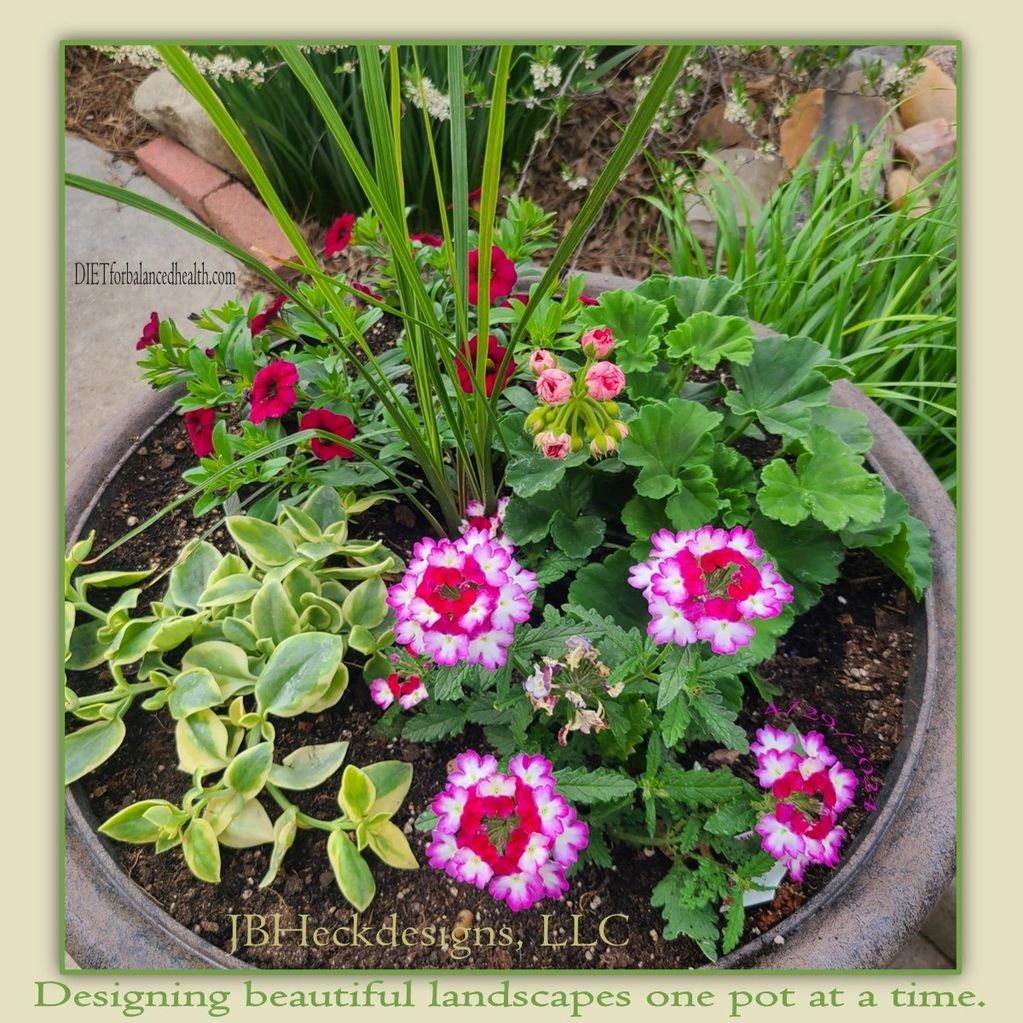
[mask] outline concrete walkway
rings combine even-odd
[[[150,386],[139,378],[135,345],[152,311],[173,319],[187,336],[187,315],[209,306],[218,306],[239,292],[238,284],[102,284],[103,264],[111,264],[154,272],[170,270],[175,262],[180,272],[190,272],[196,263],[216,282],[225,271],[239,278],[241,265],[215,248],[152,215],[70,187],[65,196],[65,467],[103,433],[107,424]],[[117,185],[167,205],[191,219],[196,219],[183,205],[134,168],[78,136],[65,135],[65,167],[69,171]],[[90,273],[101,282],[93,284],[83,282]]]

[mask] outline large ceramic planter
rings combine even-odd
[[[953,506],[927,464],[895,424],[853,385],[841,380],[833,387],[833,403],[865,412],[876,440],[867,459],[876,472],[907,499],[912,512],[931,529],[934,578],[922,604],[912,613],[913,661],[903,703],[903,735],[887,773],[881,802],[860,831],[828,885],[777,926],[717,962],[715,968],[830,969],[876,968],[886,964],[927,914],[953,875],[955,864],[956,806],[956,531]],[[67,788],[65,810],[65,864],[66,950],[82,968],[149,969],[250,968],[175,921],[124,874],[109,848],[80,783]],[[66,480],[66,536],[73,543],[124,462],[161,420],[172,413],[174,395],[163,392],[130,410],[100,443],[74,461]],[[589,274],[588,293],[635,285],[634,281]]]

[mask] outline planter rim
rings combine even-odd
[[[904,495],[913,511],[931,530],[934,581],[916,612],[913,661],[904,704],[904,731],[881,792],[883,800],[860,831],[827,885],[778,925],[703,969],[843,970],[884,967],[925,917],[954,874],[956,863],[956,514],[947,495],[917,449],[879,407],[848,381],[833,383],[832,404],[864,411],[876,440],[867,459],[885,482]],[[97,826],[79,782],[65,790],[65,905],[66,951],[85,969],[260,969],[227,954],[178,922],[125,876]],[[144,439],[173,413],[179,389],[150,394],[126,411],[106,435],[81,454],[67,469],[65,488],[65,532],[68,545],[79,536],[106,488]],[[639,282],[610,275],[587,273],[586,293],[633,287]],[[772,333],[755,323],[759,336]]]

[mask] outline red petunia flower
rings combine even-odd
[[[478,348],[478,337],[474,336],[469,342],[467,351],[463,348],[462,354],[456,357],[456,368],[460,387],[465,393],[473,392],[473,373],[476,363]],[[498,384],[497,374],[506,352],[505,348],[499,345],[495,336],[490,334],[488,342],[487,357],[485,368],[485,392],[489,398]],[[509,360],[498,388],[502,390],[515,370],[515,360]]]
[[[362,283],[357,281],[353,281],[349,284],[354,290],[370,298],[380,302],[384,300],[383,296],[371,290],[369,287]]]
[[[201,458],[211,455],[215,451],[212,438],[216,417],[216,412],[214,408],[201,408],[184,412],[184,419],[191,443],[196,455]]]
[[[309,410],[302,416],[299,423],[300,429],[317,429],[324,430],[348,440],[353,439],[356,433],[355,425],[349,417],[335,413],[323,408]],[[355,454],[351,449],[335,441],[331,441],[315,437],[311,442],[312,451],[317,458],[326,461],[336,458],[350,459]]]
[[[328,230],[325,237],[325,253],[328,258],[343,251],[348,245],[352,236],[352,230],[356,221],[356,216],[351,213],[343,213],[331,226]]]
[[[141,350],[159,342],[159,317],[156,311],[153,311],[148,322],[144,326],[142,333],[136,344],[136,350]]]
[[[528,305],[529,295],[521,293],[514,293],[516,294],[511,294],[503,301],[499,303],[499,307],[512,308],[511,302],[514,300],[520,301],[524,305]]]
[[[491,305],[497,300],[510,294],[517,280],[515,265],[498,246],[493,246],[491,257],[491,276],[489,284],[489,295]],[[468,258],[469,284],[469,302],[474,305],[478,304],[479,292],[479,273],[480,249],[469,251]]]
[[[583,305],[595,306],[599,304],[598,300],[584,294],[579,294],[578,299]]]
[[[286,295],[280,295],[262,312],[254,316],[250,322],[250,330],[253,337],[262,332],[268,325],[278,319],[282,308],[286,300]]]
[[[420,242],[423,246],[438,247],[443,247],[443,238],[430,234],[410,234],[410,240]]]
[[[294,387],[298,380],[298,371],[294,364],[285,360],[276,360],[261,369],[255,376],[252,387],[250,421],[257,424],[268,418],[280,418],[294,405],[296,398]]]

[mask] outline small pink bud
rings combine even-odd
[[[598,401],[605,401],[613,399],[621,392],[625,385],[625,376],[622,370],[617,365],[607,362],[596,362],[586,372],[585,380],[589,396]]]
[[[629,434],[629,429],[627,425],[624,421],[618,420],[610,423],[610,428],[618,433],[619,439],[625,439]]]
[[[547,405],[557,406],[566,403],[571,395],[574,382],[572,376],[560,369],[553,368],[542,371],[537,380],[537,395],[540,401]]]
[[[592,355],[599,359],[604,359],[614,346],[615,340],[609,328],[596,328],[583,334],[580,343],[583,350],[587,355]]]
[[[530,370],[534,375],[539,376],[546,370],[557,368],[557,360],[553,353],[545,349],[536,349],[530,355],[528,359],[528,366]]]
[[[568,433],[555,434],[551,431],[546,431],[537,436],[534,443],[543,453],[545,457],[557,460],[565,459],[572,450],[572,438]]]

